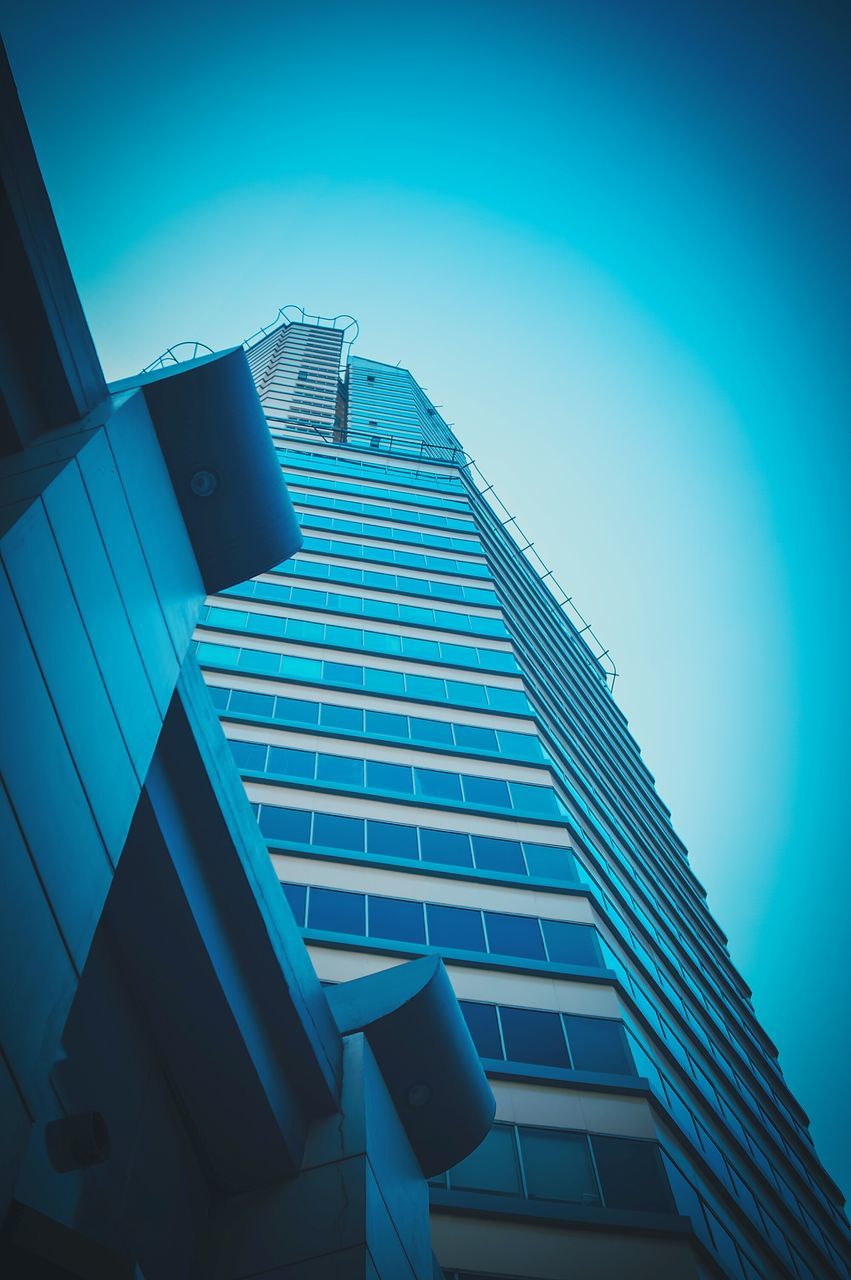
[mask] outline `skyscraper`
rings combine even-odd
[[[436,951],[442,956],[497,1100],[497,1120],[481,1147],[431,1186],[433,1246],[446,1276],[651,1278],[849,1277],[849,1234],[840,1193],[818,1161],[802,1109],[791,1093],[670,818],[613,695],[614,666],[575,615],[455,436],[408,370],[349,355],[356,325],[286,312],[248,344],[248,358],[305,540],[296,557],[208,599],[196,635],[197,653],[279,878],[322,982],[339,984]]]

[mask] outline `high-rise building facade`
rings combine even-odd
[[[848,1279],[849,1235],[841,1195],[817,1159],[802,1109],[790,1092],[698,881],[611,690],[612,669],[569,616],[456,437],[408,370],[348,355],[354,325],[282,316],[248,346],[248,359],[305,541],[296,557],[208,599],[196,636],[196,651],[272,861],[322,982],[339,984],[435,951],[442,956],[497,1101],[496,1121],[480,1149],[430,1184],[432,1235],[446,1277],[629,1278]]]

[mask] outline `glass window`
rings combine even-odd
[[[577,1015],[565,1015],[565,1023],[574,1069],[584,1071],[593,1071],[627,1075],[634,1075],[635,1071],[623,1026],[618,1020]]]
[[[364,764],[362,760],[333,754],[324,754],[320,753],[317,758],[317,780],[325,783],[363,787]]]
[[[359,629],[328,624],[325,628],[325,638],[327,643],[348,648],[360,648],[363,644],[363,632]]]
[[[378,896],[369,896],[369,937],[380,938],[425,944],[425,927],[422,903]]]
[[[553,846],[524,843],[524,850],[530,876],[543,879],[578,881],[575,862],[569,849]]]
[[[316,758],[315,753],[288,747],[271,747],[269,753],[269,763],[268,767],[270,772],[285,774],[303,779],[312,780],[314,776]]]
[[[531,709],[525,694],[521,691],[511,690],[488,686],[487,692],[489,704],[493,709],[513,713],[529,713]]]
[[[542,924],[550,960],[557,963],[598,968],[602,967],[599,945],[594,927],[576,923],[544,920]]]
[[[453,741],[452,727],[451,723],[429,719],[412,717],[410,721],[411,731],[411,737],[422,741],[444,745],[452,745]]]
[[[307,890],[305,886],[286,883],[282,883],[282,888],[298,925],[304,928],[306,913],[306,900]]]
[[[459,1004],[479,1056],[502,1060],[504,1056],[501,1043],[495,1005],[461,1000]]]
[[[290,617],[286,624],[286,637],[294,641],[322,643],[324,636],[324,628],[323,624]]]
[[[313,839],[316,844],[347,850],[364,851],[364,825],[363,820],[322,813],[317,813],[314,817]]]
[[[651,1212],[674,1212],[674,1206],[668,1182],[663,1168],[658,1145],[652,1141],[594,1135],[591,1139],[605,1204],[610,1208]]]
[[[323,888],[311,887],[309,913],[309,928],[365,936],[365,897],[361,894]]]
[[[402,640],[402,651],[406,657],[423,660],[440,661],[440,649],[437,642],[405,636]]]
[[[397,714],[376,711],[366,710],[365,715],[366,733],[397,738],[408,738],[408,726],[407,717]]]
[[[326,680],[330,682],[354,686],[362,686],[364,682],[364,672],[363,667],[348,664],[326,661],[324,665],[324,675]]]
[[[228,698],[231,692],[229,689],[217,686],[208,685],[208,689],[212,703],[217,710],[224,710],[228,703]]]
[[[462,724],[455,724],[455,742],[460,747],[473,750],[497,751],[497,736],[493,729]]]
[[[506,1055],[509,1060],[546,1066],[569,1068],[570,1065],[559,1013],[517,1008],[501,1007],[500,1011]]]
[[[520,1127],[519,1137],[530,1198],[555,1200],[588,1205],[598,1205],[600,1200],[587,1140],[584,1134],[560,1132],[548,1129]]]
[[[477,777],[468,775],[462,775],[463,790],[466,801],[471,804],[479,804],[496,807],[509,807],[509,796],[508,785],[503,780]]]
[[[465,706],[484,707],[488,705],[488,697],[484,687],[466,682],[448,680],[447,684],[448,698],[450,702]]]
[[[391,602],[368,599],[364,599],[363,604],[363,611],[366,616],[378,619],[396,620],[397,616],[397,605]]]
[[[263,674],[278,674],[281,664],[281,655],[252,649],[241,649],[237,663],[240,668]]]
[[[443,702],[445,695],[444,682],[439,679],[409,674],[405,678],[407,692],[411,696],[437,702]]]
[[[463,1161],[450,1171],[450,1182],[453,1187],[506,1194],[521,1195],[521,1188],[512,1126],[495,1124],[480,1146]]]
[[[420,832],[421,857],[425,861],[461,866],[472,866],[472,857],[470,849],[470,839],[466,834],[422,828]]]
[[[250,691],[234,690],[231,695],[230,710],[245,713],[261,716],[273,716],[274,696]]]
[[[476,649],[470,646],[451,643],[443,641],[440,646],[441,656],[446,661],[468,666],[478,665],[478,654]]]
[[[303,605],[308,607],[319,608],[323,607],[325,603],[325,593],[315,590],[294,586],[286,590],[292,594],[284,598],[289,598],[294,605]]]
[[[367,824],[367,849],[368,853],[397,857],[402,857],[416,860],[418,856],[417,829],[414,827],[368,819]]]
[[[318,723],[319,713],[319,703],[279,696],[275,699],[275,718],[281,720],[314,725]]]
[[[333,705],[329,704],[322,704],[320,712],[320,723],[322,727],[357,732],[362,731],[363,723],[363,711],[359,708]]]
[[[506,754],[522,759],[539,760],[544,758],[544,752],[539,739],[535,735],[517,733],[500,730],[498,735],[501,750]]]
[[[555,793],[550,787],[513,782],[510,785],[513,804],[516,809],[531,813],[542,814],[555,814],[559,812]]]
[[[371,789],[385,790],[409,795],[413,794],[413,786],[412,771],[410,767],[385,762],[367,761],[367,786]]]
[[[480,913],[471,909],[429,904],[427,910],[429,933],[429,941],[432,946],[483,952],[485,951],[484,935]]]
[[[458,774],[437,770],[415,768],[414,774],[416,794],[428,799],[458,801],[462,800],[461,782]]]
[[[265,766],[267,748],[264,744],[228,739],[229,745],[235,763],[239,769],[245,769],[262,771]]]
[[[312,814],[308,811],[299,810],[263,804],[260,810],[259,824],[261,832],[269,839],[304,844],[309,843]]]
[[[295,680],[320,681],[322,677],[322,671],[323,665],[321,660],[296,657],[289,655],[284,655],[283,662],[283,673],[287,678]]]
[[[534,959],[546,959],[539,922],[536,918],[492,912],[485,912],[489,949],[490,953]]]
[[[405,678],[403,673],[372,668],[367,668],[365,672],[365,682],[366,688],[383,693],[394,694],[402,694],[405,690]]]
[[[479,869],[514,874],[524,875],[526,871],[520,842],[493,837],[475,835],[471,837],[476,865]]]

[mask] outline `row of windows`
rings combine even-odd
[[[432,1185],[533,1199],[640,1212],[674,1213],[675,1207],[657,1143],[649,1140],[608,1136],[537,1127],[495,1123],[480,1147],[446,1174],[430,1180]]]
[[[554,791],[546,786],[462,774],[446,771],[305,750],[286,746],[271,746],[261,743],[230,739],[229,744],[237,766],[241,769],[271,773],[332,786],[352,787],[441,803],[465,803],[469,806],[512,810],[525,815],[555,817],[560,813],[560,803]]]
[[[426,945],[437,948],[596,969],[604,968],[596,929],[591,925],[452,906],[318,887],[285,883],[283,889],[300,927],[381,940]]]
[[[244,690],[235,690],[214,686],[209,691],[218,710],[264,717],[300,725],[318,726],[327,729],[441,747],[455,747],[470,752],[499,754],[504,757],[540,762],[547,762],[538,736],[386,712],[317,702]]]
[[[295,488],[307,487],[349,494],[359,498],[371,498],[393,502],[407,502],[436,511],[453,511],[469,518],[470,513],[468,506],[448,498],[442,499],[427,494],[407,496],[396,491],[367,484],[352,483],[323,476],[321,479],[303,474],[299,471],[291,472],[282,468],[282,474],[290,489]],[[447,528],[461,527],[453,516],[447,518]],[[439,523],[439,518],[436,514],[432,519],[435,523]],[[292,457],[288,456],[288,465],[294,464]],[[323,471],[325,468],[314,466],[315,470]],[[283,457],[279,449],[279,458]],[[409,519],[410,513],[405,514]]]
[[[578,883],[577,866],[569,849],[558,846],[420,827],[378,820],[347,817],[264,804],[256,807],[261,832],[267,839],[291,845],[314,845],[347,852],[367,853],[376,856],[400,858],[443,866],[465,867],[498,874],[526,875],[544,880]]]
[[[371,516],[377,519],[400,520],[410,524],[420,524],[476,534],[477,530],[474,521],[444,516],[437,513],[412,511],[408,508],[338,498],[328,495],[297,491],[291,487],[290,494],[292,501],[301,505],[328,508],[366,516]],[[307,482],[297,481],[298,486]]]
[[[344,558],[364,559],[378,563],[398,565],[404,567],[425,569],[433,572],[454,573],[460,576],[490,579],[491,575],[487,565],[455,560],[450,557],[429,555],[333,539],[319,538],[309,535],[303,538],[303,550],[321,554],[335,555]]]
[[[460,1005],[478,1053],[483,1058],[582,1071],[634,1076],[636,1072],[623,1024],[615,1019],[578,1015],[460,1000]]]
[[[217,667],[236,668],[258,675],[283,677],[290,680],[315,682],[362,689],[370,692],[491,710],[510,714],[531,715],[531,708],[523,692],[461,681],[447,680],[318,659],[305,658],[204,641],[197,643],[196,654],[200,664]]]
[[[469,604],[500,607],[500,601],[494,590],[453,583],[440,582],[371,570],[295,558],[275,566],[275,571],[279,573],[330,579],[337,582],[361,585],[389,592],[398,592],[452,601],[463,601]]]
[[[347,614],[360,614],[376,619],[498,637],[508,637],[508,632],[501,618],[480,616],[384,600],[376,600],[356,595],[334,593],[282,583],[249,580],[225,589],[220,593],[240,597],[252,597],[280,604],[287,603],[305,608],[320,609]]]
[[[458,552],[482,555],[483,551],[478,539],[463,539],[385,525],[356,521],[342,517],[331,517],[299,512],[298,517],[302,527],[328,530],[347,534],[364,536],[451,550]]]
[[[355,481],[362,474],[368,479],[382,479],[419,490],[423,488],[462,490],[462,484],[459,479],[449,476],[432,476],[415,469],[397,467],[349,458],[341,460],[324,455],[298,450],[297,454],[300,464],[313,469],[349,476]],[[295,465],[292,451],[278,448],[279,459],[286,465]]]
[[[513,674],[519,673],[520,669],[512,653],[504,651],[407,636],[291,617],[287,618],[206,604],[201,609],[198,621],[212,627],[234,630],[244,630],[255,634],[302,643],[319,644],[420,661],[450,664]]]

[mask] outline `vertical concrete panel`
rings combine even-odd
[[[0,782],[0,877],[0,1007],[3,1011],[3,1053],[30,1108],[34,1113],[43,1080],[58,1054],[61,1033],[76,986],[76,975],[4,789]]]
[[[20,826],[68,948],[78,969],[82,968],[109,886],[111,871],[105,849],[56,716],[4,571],[0,575],[0,726],[0,770]]]
[[[138,392],[108,424],[107,434],[143,547],[150,572],[179,663],[187,650],[197,618],[198,607],[205,595],[200,573],[177,498],[142,396]]]
[[[90,502],[78,464],[67,467],[42,496],[70,584],[79,608],[110,699],[139,780],[143,782],[155,748],[162,721],[128,616]]]
[[[112,862],[117,863],[136,804],[140,788],[53,536],[43,504],[35,503],[2,540],[2,556],[40,668],[46,682],[64,734]]]
[[[178,674],[179,664],[127,499],[105,433],[97,433],[80,453],[78,459],[84,482],[117,585],[161,716],[165,716]]]

